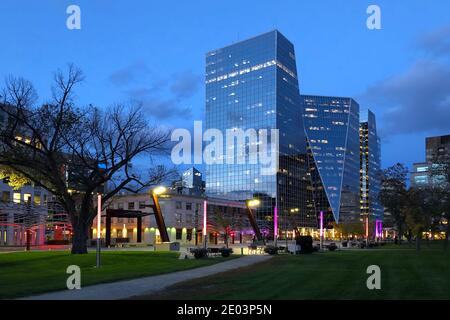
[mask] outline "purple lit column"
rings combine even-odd
[[[274,242],[275,246],[277,246],[278,230],[278,219],[277,206],[275,206],[274,211]]]
[[[323,211],[320,211],[320,248],[322,251],[323,243],[323,223],[324,215]]]

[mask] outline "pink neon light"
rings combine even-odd
[[[379,238],[380,234],[380,221],[378,221],[377,226],[377,235]]]
[[[274,211],[274,235],[276,239],[278,236],[278,221],[277,206],[275,206]]]
[[[323,211],[321,211],[320,214],[320,237],[324,236],[323,235],[323,217],[324,219],[323,215]]]
[[[383,238],[383,223],[384,222],[380,221],[380,230],[379,228],[380,237]]]
[[[207,202],[206,200],[204,201],[203,212],[204,210],[203,215],[203,236],[206,236],[207,232]]]
[[[97,239],[100,239],[101,237],[101,215],[102,207],[101,202],[102,197],[99,193],[98,198],[98,206],[97,223]]]

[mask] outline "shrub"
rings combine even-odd
[[[300,253],[311,253],[315,251],[314,247],[313,246],[313,240],[311,236],[299,236],[297,237],[296,238],[296,244],[300,246]]]
[[[328,247],[329,251],[334,251],[338,248],[336,244],[334,243],[330,243],[330,245]]]
[[[223,258],[224,257],[228,257],[232,254],[230,253],[233,253],[233,249],[231,248],[224,248],[226,247],[222,248],[219,250]]]
[[[270,254],[268,255],[273,255],[278,254],[278,247],[276,247],[272,245],[269,245],[264,248],[264,252]]]
[[[207,249],[203,248],[196,248],[191,251],[196,259],[205,258],[208,256],[208,252]]]

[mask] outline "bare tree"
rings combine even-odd
[[[0,103],[0,111],[4,114],[5,123],[0,130],[0,166],[14,171],[36,184],[40,185],[55,195],[70,217],[74,230],[72,253],[77,254],[87,253],[87,242],[91,225],[95,216],[94,196],[98,193],[103,193],[103,204],[121,190],[138,192],[161,182],[174,172],[163,167],[155,165],[155,157],[166,154],[170,132],[148,124],[140,107],[116,105],[105,111],[93,106],[83,107],[76,107],[74,100],[74,87],[83,81],[83,73],[77,68],[70,64],[66,74],[59,70],[55,74],[51,100],[43,105],[35,106],[37,95],[31,83],[21,78],[8,77],[3,93],[3,103]],[[132,163],[137,157],[148,155],[148,163],[153,166],[145,175],[134,169]]]
[[[404,205],[405,195],[407,190],[406,187],[406,178],[409,170],[402,164],[398,163],[382,171],[382,188],[379,194],[379,199],[387,212],[389,212],[392,217],[397,228],[400,245],[401,243],[405,228],[405,216],[403,211],[402,213],[402,208]]]

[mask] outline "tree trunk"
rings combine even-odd
[[[88,253],[87,246],[87,242],[89,238],[89,231],[90,225],[89,225],[82,220],[83,219],[76,218],[75,221],[72,226],[73,228],[72,249],[71,252],[73,254],[86,254]]]
[[[421,238],[418,234],[416,237],[416,250],[419,251],[420,251],[421,247]]]

